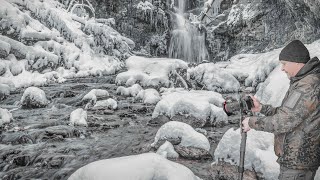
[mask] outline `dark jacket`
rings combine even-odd
[[[319,59],[315,57],[306,63],[298,73],[296,76],[290,79],[290,86],[281,106],[277,108],[267,105],[262,105],[261,113],[265,114],[265,117],[254,117],[249,119],[249,126],[255,129],[274,133],[275,137],[274,146],[276,155],[279,157],[278,162],[280,165],[291,169],[305,169],[316,170],[320,164],[320,63]]]

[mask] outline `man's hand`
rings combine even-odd
[[[260,112],[262,107],[261,103],[256,99],[258,98],[253,97],[255,96],[249,95],[252,99],[253,101],[254,107],[251,108],[251,111],[254,112]]]
[[[249,126],[249,119],[251,118],[247,117],[242,121],[242,131],[244,132],[248,132],[251,128]]]

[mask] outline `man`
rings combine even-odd
[[[253,117],[245,118],[243,122],[243,131],[246,132],[251,128],[262,131],[274,133],[275,137],[274,145],[275,153],[279,157],[277,161],[280,165],[280,171],[279,180],[310,180],[314,179],[315,174],[320,164],[320,63],[317,57],[310,60],[309,52],[302,42],[294,40],[285,47],[280,53],[279,58],[282,65],[282,69],[290,79],[290,86],[281,106],[277,108],[267,105],[261,104],[256,98],[252,96],[254,104],[252,111],[262,113],[266,117]]]

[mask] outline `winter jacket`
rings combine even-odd
[[[262,105],[261,113],[267,115],[264,117],[252,117],[249,121],[249,126],[254,129],[274,133],[275,137],[274,145],[275,153],[279,157],[277,162],[282,166],[292,169],[305,169],[316,170],[320,164],[320,84],[320,63],[319,59],[315,57],[306,63],[298,73],[296,76],[290,79],[290,86],[281,106],[276,109],[269,105]]]

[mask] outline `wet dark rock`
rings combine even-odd
[[[177,146],[174,146],[175,151],[182,157],[189,159],[197,160],[201,159],[202,160],[212,160],[213,158],[209,153],[209,152],[203,149],[192,147],[187,147],[179,145],[175,145]]]
[[[171,119],[171,120],[176,121],[184,122],[184,123],[188,124],[193,127],[195,128],[199,128],[204,126],[206,124],[206,120],[202,120],[198,119],[191,115],[186,116],[178,115],[174,115]]]
[[[210,175],[211,173],[211,177],[212,179],[227,180],[238,180],[238,166],[232,165],[228,163],[224,162],[218,162],[217,164],[213,164],[209,170]],[[261,173],[255,172],[256,171],[245,170],[244,172],[243,179],[248,180],[262,180],[264,179]]]
[[[129,111],[133,113],[134,113],[138,114],[137,113],[146,115],[151,114],[152,114],[153,110],[154,110],[154,106],[149,106],[143,105],[137,104],[139,105],[132,105]]]
[[[59,135],[60,135],[64,138],[79,137],[80,135],[80,131],[74,127],[70,126],[62,125],[58,125],[60,126],[55,126],[46,128],[45,131],[48,136]]]
[[[78,84],[80,85],[75,85],[70,87],[71,90],[86,90],[89,86],[85,84]]]
[[[123,112],[125,113],[120,113],[119,116],[121,118],[126,118],[124,117],[135,119],[137,118],[137,115],[136,114],[128,113],[127,113]]]
[[[164,115],[161,115],[157,117],[150,120],[148,123],[149,126],[161,126],[166,123],[170,121],[170,118]]]
[[[31,157],[28,155],[23,155],[19,156],[13,158],[13,163],[19,166],[26,166],[30,164],[31,162]]]
[[[14,133],[5,133],[0,136],[0,142],[4,144],[10,144],[14,145],[23,144],[33,144],[34,142],[34,141],[30,135],[23,132],[16,132]]]
[[[67,98],[74,97],[78,95],[79,94],[75,92],[70,90],[66,90],[64,91],[60,91],[53,94],[51,98],[53,99],[56,98]]]
[[[104,107],[94,107],[90,109],[89,109],[93,114],[102,115],[110,115],[114,114],[114,110],[107,109]]]

